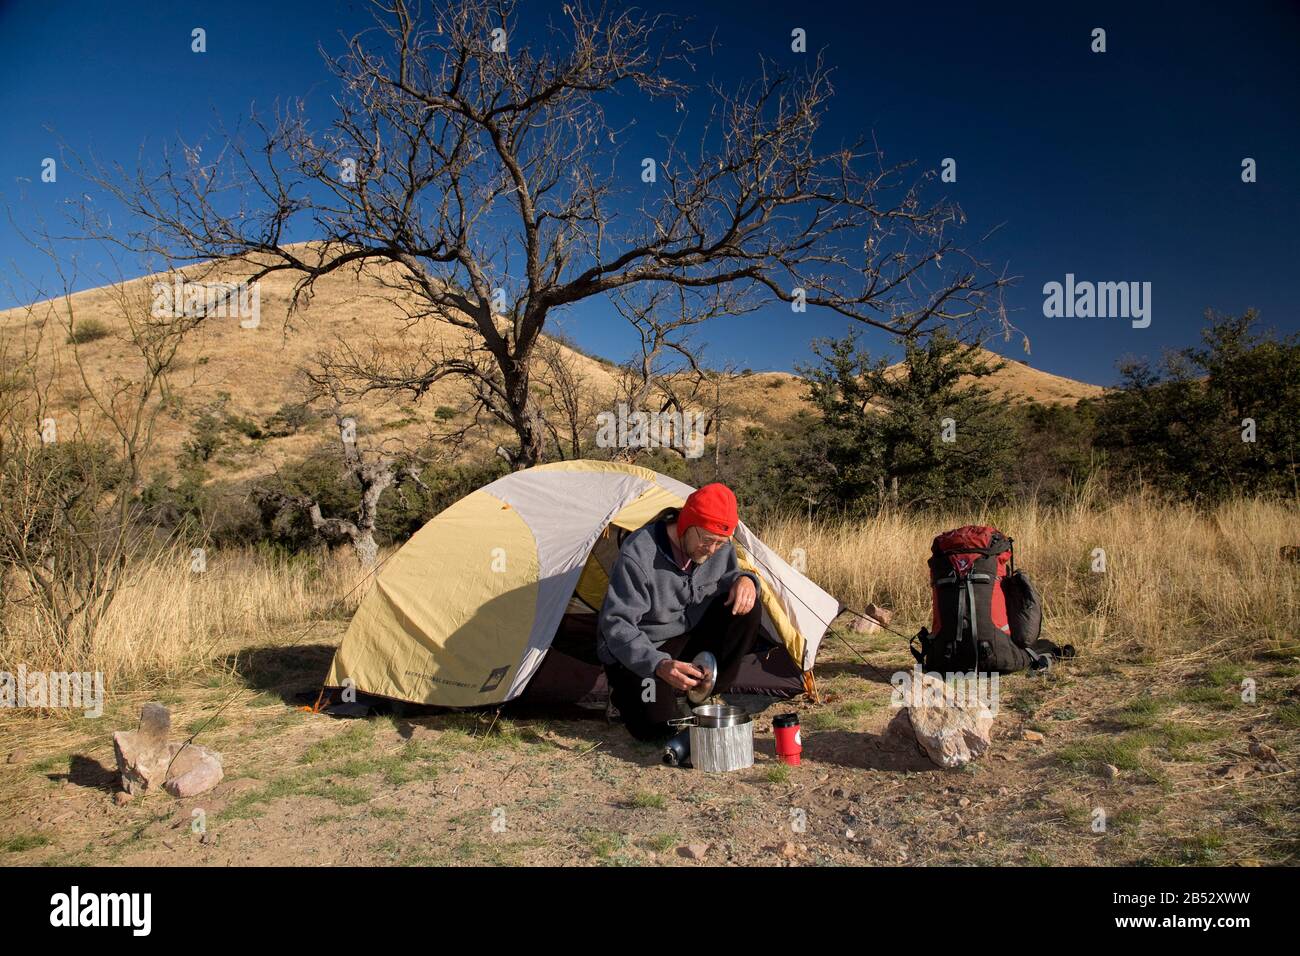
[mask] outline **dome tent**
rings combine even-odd
[[[509,474],[464,497],[430,520],[385,563],[357,610],[334,657],[326,682],[331,687],[351,686],[361,693],[421,704],[452,707],[483,706],[521,698],[580,702],[599,698],[605,680],[595,657],[595,619],[621,539],[669,509],[680,508],[692,487],[646,468],[612,462],[579,460],[548,464]],[[761,577],[762,634],[736,682],[736,689],[787,697],[811,685],[811,673],[820,641],[841,605],[758,540],[742,522],[733,537],[739,565]]]

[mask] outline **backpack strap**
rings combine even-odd
[[[921,667],[925,668],[925,652],[929,635],[928,628],[922,627],[918,633],[909,640],[908,648],[912,655]]]

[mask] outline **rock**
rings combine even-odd
[[[124,806],[133,800],[133,795],[124,791],[119,791],[114,794],[114,803],[119,807]]]
[[[114,732],[113,738],[116,760],[123,790],[132,795],[161,786],[165,779],[171,752],[165,741],[160,745],[135,731]]]
[[[9,754],[7,760],[7,764],[16,764],[25,760],[27,755],[25,750],[20,749],[16,749]]]
[[[1249,745],[1249,751],[1250,755],[1267,763],[1275,763],[1279,762],[1279,757],[1275,749],[1266,744],[1253,741]]]
[[[1008,788],[1004,786],[1000,786],[997,791],[997,795],[1003,797],[1007,796],[1011,793]]]
[[[117,731],[113,736],[116,761],[123,791],[132,796],[161,786],[177,797],[191,796],[207,791],[220,782],[223,773],[221,755],[202,746],[167,741],[170,725],[170,714],[162,704],[148,703],[142,709],[140,727],[134,731]]]
[[[1104,776],[1109,780],[1118,780],[1121,774],[1119,768],[1111,764],[1105,763],[1102,767]]]
[[[179,798],[191,797],[211,790],[221,782],[224,773],[221,755],[204,747],[190,744],[177,753],[164,787],[173,796]]]
[[[920,688],[913,687],[912,705],[902,709],[893,722],[899,722],[905,714],[915,738],[932,762],[942,767],[951,769],[964,766],[987,751],[990,746],[994,716],[990,710],[956,693],[942,681],[930,675],[923,675]]]
[[[855,615],[850,625],[850,630],[859,634],[873,634],[880,630],[879,625],[873,621]]]
[[[678,855],[687,858],[698,861],[704,860],[709,849],[709,845],[704,843],[694,843],[677,848]]]
[[[1033,742],[1041,742],[1045,739],[1042,733],[1028,729],[1022,729],[1019,736],[1021,740]]]
[[[894,613],[890,610],[869,603],[863,610],[865,617],[854,615],[850,628],[856,633],[869,634],[875,633],[881,629],[881,625],[888,625],[891,621]]]
[[[968,807],[971,803],[970,799],[966,797],[963,797],[958,800],[958,806],[964,808]]]
[[[856,840],[856,832],[851,828],[845,830],[846,839],[852,841]]]
[[[170,714],[168,710],[163,704],[154,702],[144,704],[141,711],[140,726],[136,733],[141,739],[161,746],[166,745],[170,732]]]
[[[794,859],[798,854],[798,848],[794,843],[787,841],[778,848],[778,852],[780,856],[786,859]]]

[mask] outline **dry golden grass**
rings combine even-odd
[[[1029,572],[1045,599],[1045,636],[1074,644],[1081,652],[1104,651],[1150,661],[1215,652],[1227,657],[1251,649],[1295,647],[1300,615],[1300,576],[1295,565],[1278,561],[1279,547],[1300,541],[1300,513],[1293,504],[1244,499],[1227,502],[1207,512],[1137,496],[1105,505],[1087,490],[1073,504],[1050,509],[1031,500],[1011,507],[962,514],[882,515],[868,521],[821,523],[793,516],[767,523],[761,531],[764,541],[788,558],[797,547],[806,552],[809,576],[845,603],[859,609],[869,601],[894,609],[902,630],[928,625],[930,597],[924,562],[935,534],[968,523],[991,523],[1014,537],[1018,565]],[[1094,549],[1105,551],[1105,573],[1093,571]]]
[[[88,660],[59,647],[37,613],[16,613],[0,636],[0,670],[12,671],[21,662],[30,670],[99,671],[114,691],[144,685],[162,685],[219,665],[222,654],[264,639],[268,633],[275,632],[279,641],[286,627],[305,626],[323,617],[349,617],[364,590],[364,577],[357,562],[347,554],[307,555],[287,561],[249,548],[207,553],[205,570],[193,571],[190,550],[172,546],[140,558],[130,569],[123,589],[115,598],[95,636]]]
[[[885,514],[863,521],[821,521],[791,516],[771,520],[756,529],[768,544],[788,558],[802,548],[809,576],[851,608],[873,602],[895,609],[897,628],[910,633],[928,621],[930,600],[925,561],[932,536],[964,523],[992,523],[1015,537],[1019,565],[1029,571],[1045,599],[1045,635],[1085,652],[1106,653],[1138,661],[1178,660],[1293,648],[1300,623],[1300,575],[1294,565],[1278,561],[1279,547],[1300,541],[1300,516],[1293,504],[1242,499],[1205,511],[1137,496],[1106,505],[1086,490],[1073,504],[1049,508],[1031,500],[1008,508],[961,514]],[[0,666],[100,672],[120,687],[163,682],[212,666],[226,653],[324,617],[347,619],[369,583],[349,553],[310,555],[288,561],[249,549],[210,553],[206,572],[193,573],[189,551],[172,547],[135,564],[97,635],[90,661],[65,659],[33,616],[11,621],[0,641]],[[1094,548],[1105,551],[1105,573],[1093,572]]]

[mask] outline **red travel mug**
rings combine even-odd
[[[778,758],[784,763],[790,765],[799,765],[802,746],[798,713],[789,713],[773,717],[773,728]]]

